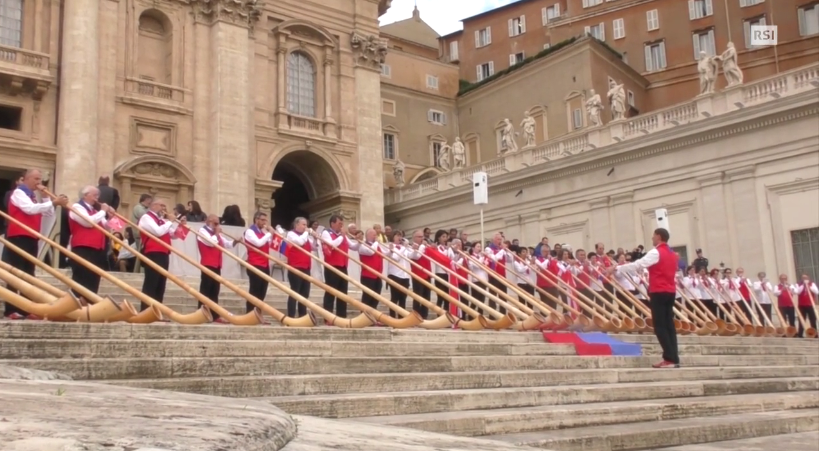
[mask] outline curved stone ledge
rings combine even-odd
[[[225,451],[278,451],[296,436],[297,424],[289,415],[272,405],[256,401],[205,396],[153,390],[137,390],[99,384],[62,381],[0,380],[0,434],[3,438],[3,451]]]
[[[73,380],[70,376],[55,372],[29,369],[5,365],[0,365],[0,379],[29,380],[37,380],[41,381],[54,380]]]

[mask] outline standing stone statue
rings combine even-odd
[[[507,118],[503,120],[505,124],[501,131],[502,149],[505,149],[505,152],[516,152],[518,149],[517,144],[514,137],[514,128],[510,120]]]
[[[446,143],[442,143],[438,156],[437,165],[442,171],[447,172],[451,170],[450,161],[451,146]]]
[[[528,112],[524,112],[524,118],[520,125],[523,131],[524,137],[526,141],[524,148],[531,147],[535,145],[535,141],[536,121],[530,116]]]
[[[465,147],[460,138],[456,137],[454,142],[451,148],[452,150],[454,165],[454,169],[459,169],[465,167],[466,164],[465,159]]]
[[[738,56],[734,45],[732,42],[728,42],[727,47],[720,57],[722,64],[723,72],[729,87],[730,87],[743,83],[743,74],[738,64]]]
[[[698,64],[698,68],[700,84],[700,95],[709,94],[713,93],[715,89],[715,83],[718,71],[717,57],[708,56],[705,51],[700,51],[700,59]]]
[[[612,79],[609,84],[609,90],[607,95],[612,115],[612,120],[616,121],[625,119],[626,105],[626,96],[623,84],[618,84]]]
[[[396,160],[395,164],[393,166],[393,173],[395,181],[396,187],[400,188],[405,185],[404,172],[405,174],[405,167],[404,163],[400,160]]]
[[[601,99],[600,95],[595,92],[593,88],[590,91],[591,97],[586,101],[585,105],[590,125],[593,127],[598,126],[602,124],[601,119],[601,113],[604,108],[604,105]]]

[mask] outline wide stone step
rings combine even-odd
[[[819,432],[806,432],[804,433],[785,434],[779,435],[744,439],[715,442],[703,445],[687,445],[661,448],[665,451],[709,451],[764,450],[809,450],[814,449],[819,441]]]
[[[448,432],[448,426],[442,424],[426,426],[433,423],[453,420],[455,424],[473,424],[474,419],[489,415],[495,411],[468,412],[480,409],[514,409],[497,414],[507,416],[526,409],[547,406],[594,403],[607,403],[637,400],[713,396],[743,393],[779,393],[793,391],[819,390],[819,378],[779,378],[775,379],[739,379],[708,381],[685,381],[583,385],[566,385],[547,387],[484,389],[398,393],[305,396],[269,398],[268,401],[290,413],[333,418],[372,417],[367,421],[410,427],[420,424],[419,429],[441,427],[435,432]],[[453,412],[468,411],[459,416]],[[451,426],[456,429],[462,426]]]
[[[655,449],[666,447],[768,436],[815,431],[819,430],[819,408],[798,410],[733,414],[714,417],[677,419],[660,422],[654,421],[632,423],[627,426],[612,425],[565,429],[554,431],[499,435],[492,435],[485,437],[503,442],[558,451],[629,451]]]
[[[371,423],[403,427],[462,436],[478,436],[521,433],[614,424],[621,424],[626,431],[629,423],[672,420],[697,417],[713,417],[723,415],[815,408],[819,407],[819,392],[808,390],[815,390],[815,383],[810,387],[805,383],[803,390],[790,393],[757,393],[740,395],[687,397],[684,392],[669,393],[676,396],[660,399],[644,398],[637,396],[624,401],[609,400],[570,405],[550,405],[456,412],[362,418],[355,420]],[[276,406],[290,413],[287,406]]]
[[[298,396],[298,401],[315,405],[332,398],[316,397],[313,403],[311,395],[348,395],[333,402],[341,409],[346,401],[353,405],[358,402],[356,395],[368,402],[374,393],[404,393],[422,391],[433,391],[439,394],[447,390],[532,388],[583,384],[588,385],[597,384],[638,383],[733,379],[747,379],[751,385],[761,378],[784,378],[819,377],[819,366],[769,366],[765,367],[721,367],[682,368],[677,370],[660,372],[651,368],[613,369],[504,371],[429,373],[351,374],[209,377],[162,379],[109,380],[104,382],[133,387],[158,389],[230,397],[268,397],[271,403],[281,402],[276,397]]]

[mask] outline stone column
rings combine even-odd
[[[730,262],[731,249],[728,223],[726,213],[727,208],[724,195],[723,172],[713,174],[698,178],[701,196],[699,217],[703,220],[704,243],[695,247],[703,249],[703,255],[709,259],[709,267],[717,267],[720,262]]]
[[[124,24],[118,16],[119,2],[110,0],[105,0],[100,3],[99,44],[98,124],[97,129],[98,147],[96,151],[98,176],[108,175],[114,184],[113,175],[117,158],[116,137],[116,91],[117,69],[117,54],[118,48],[109,43],[119,41],[119,26]]]
[[[192,170],[198,182],[194,196],[201,204],[204,211],[220,214],[226,205],[219,205],[214,187],[210,182],[212,175],[215,171],[211,157],[211,120],[209,116],[210,112],[211,84],[211,44],[209,39],[210,29],[209,24],[201,21],[196,21],[193,25],[193,39],[191,43],[193,50],[192,74],[194,86],[192,91],[193,101],[193,157]]]
[[[287,121],[286,94],[286,54],[287,50],[285,44],[285,35],[279,35],[278,46],[276,50],[277,56],[277,78],[276,82],[277,86],[277,123],[279,128],[289,128]]]
[[[56,192],[65,194],[74,199],[82,187],[89,184],[96,184],[97,172],[98,91],[99,81],[99,49],[96,44],[99,40],[99,20],[100,0],[76,0],[64,3],[64,11],[60,98],[56,164],[56,172],[54,179]]]
[[[324,71],[324,100],[325,112],[324,117],[326,124],[325,133],[327,137],[334,139],[337,137],[336,127],[336,123],[332,113],[332,73],[334,61],[333,62],[332,47],[328,46],[325,48]]]
[[[755,179],[755,166],[748,166],[726,172],[726,179],[730,184],[732,196],[732,206],[731,210],[733,214],[735,231],[732,237],[731,245],[735,247],[737,260],[731,264],[738,265],[743,265],[747,271],[751,268],[765,268],[763,241],[760,236],[761,219],[756,192]]]

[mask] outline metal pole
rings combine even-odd
[[[482,207],[480,210],[480,221],[481,241],[481,246],[484,246],[485,241],[484,230],[484,212]]]

